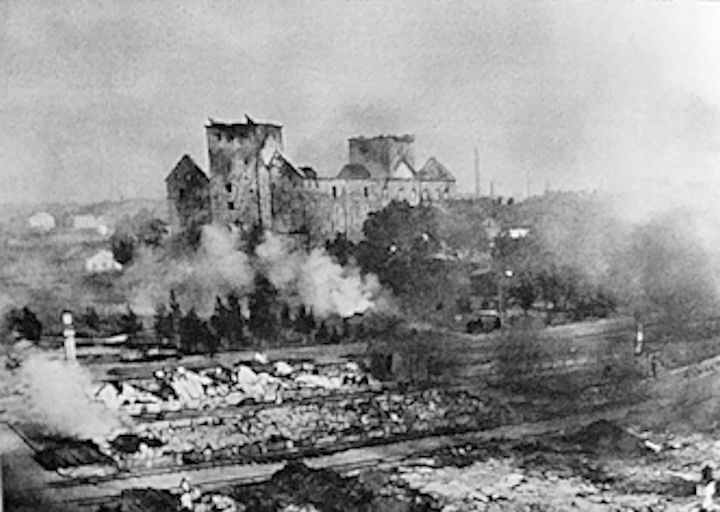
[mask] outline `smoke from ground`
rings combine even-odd
[[[293,251],[282,239],[268,232],[263,243],[256,248],[256,254],[259,259],[259,265],[276,288],[299,298],[301,302],[317,316],[324,317],[335,314],[346,317],[364,313],[372,309],[381,289],[379,282],[374,275],[361,275],[360,270],[353,265],[341,266],[336,262],[322,249],[315,249],[308,253],[299,250]]]
[[[203,317],[211,314],[217,297],[227,296],[231,292],[243,297],[250,292],[256,273],[263,273],[283,296],[296,299],[320,317],[336,314],[346,317],[372,309],[381,290],[378,280],[373,275],[362,275],[354,265],[342,266],[332,260],[323,249],[315,249],[309,253],[291,248],[289,243],[270,233],[265,234],[263,242],[257,247],[254,255],[249,256],[239,250],[237,236],[224,229],[214,226],[203,227],[200,249],[192,256],[176,259],[146,250],[142,251],[133,265],[128,267],[123,278],[129,289],[130,305],[138,313],[148,315],[153,313],[157,305],[167,303],[170,290],[174,290],[179,303],[184,310],[193,308]]]
[[[217,296],[224,296],[230,293],[246,294],[252,285],[254,272],[246,255],[237,249],[238,239],[229,232],[215,226],[205,226],[202,231],[201,246],[194,255],[180,258],[170,258],[165,255],[145,249],[141,251],[135,263],[127,268],[124,279],[129,289],[129,301],[132,308],[140,314],[151,315],[158,304],[167,304],[170,291],[174,290],[181,306],[186,310],[193,308],[201,315],[211,314]]]
[[[2,380],[2,420],[12,422],[26,422],[42,425],[47,434],[63,435],[89,439],[103,437],[107,438],[123,428],[124,418],[116,412],[106,408],[89,394],[97,387],[89,373],[77,364],[58,359],[31,348],[22,354],[22,362],[19,369],[10,371],[3,365],[0,369]]]

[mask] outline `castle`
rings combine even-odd
[[[413,205],[428,201],[442,201],[453,196],[455,191],[455,177],[433,156],[418,171],[415,166],[413,146],[414,137],[410,135],[385,135],[369,138],[361,137],[349,139],[349,161],[334,178],[322,177],[311,167],[296,167],[283,154],[282,126],[276,124],[257,123],[247,117],[245,122],[228,124],[211,120],[205,127],[209,154],[210,171],[208,177],[188,155],[184,155],[166,178],[171,226],[181,229],[193,223],[216,223],[246,233],[257,225],[279,234],[302,238],[308,246],[314,246],[343,233],[351,240],[362,239],[362,226],[369,213],[381,209],[393,200],[404,200]]]

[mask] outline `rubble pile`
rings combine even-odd
[[[612,422],[605,420],[599,420],[571,435],[565,436],[563,440],[579,446],[582,450],[593,453],[601,453],[605,455],[616,454],[625,457],[629,457],[647,455],[649,450],[643,440]]]
[[[356,363],[350,362],[318,366],[307,362],[293,364],[283,361],[277,361],[273,364],[267,363],[253,366],[240,364],[233,368],[217,367],[197,372],[180,367],[156,372],[153,379],[135,382],[112,382],[104,384],[96,392],[96,399],[112,409],[119,410],[131,415],[154,414],[192,409],[203,410],[254,403],[266,403],[299,400],[311,397],[328,396],[379,390],[382,386]]]
[[[403,394],[386,392],[375,395],[304,403],[284,403],[253,410],[240,409],[228,416],[209,415],[152,422],[137,425],[133,437],[125,436],[124,447],[138,447],[135,453],[117,449],[118,439],[104,447],[128,470],[138,466],[157,467],[227,460],[250,461],[318,454],[356,446],[424,436],[488,428],[502,424],[504,419],[502,406],[487,398],[481,398],[462,391],[442,391],[433,389]]]
[[[274,474],[271,479],[264,483],[242,486],[236,486],[223,490],[221,495],[233,500],[237,512],[385,512],[432,512],[430,500],[415,492],[396,488],[390,489],[377,482],[371,482],[356,476],[343,477],[334,471],[327,469],[312,469],[301,463],[288,463],[284,468]],[[193,508],[193,512],[209,512],[213,510],[202,506]]]

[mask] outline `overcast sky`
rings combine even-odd
[[[479,150],[483,192],[492,178],[499,193],[523,195],[528,174],[533,193],[549,187],[624,189],[686,195],[720,189],[720,4],[675,2],[342,1],[87,1],[0,0],[0,201],[85,201],[134,196],[164,197],[164,177],[184,152],[208,167],[203,126],[208,117],[231,122],[245,115],[283,124],[287,155],[298,165],[312,165],[322,174],[335,175],[347,158],[347,137],[385,133],[415,133],[418,164],[433,154],[457,176],[460,190],[472,191],[474,148]]]

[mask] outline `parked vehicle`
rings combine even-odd
[[[499,312],[495,310],[485,310],[476,314],[476,318],[466,324],[466,332],[470,334],[487,333],[500,329],[502,326],[502,321]]]

